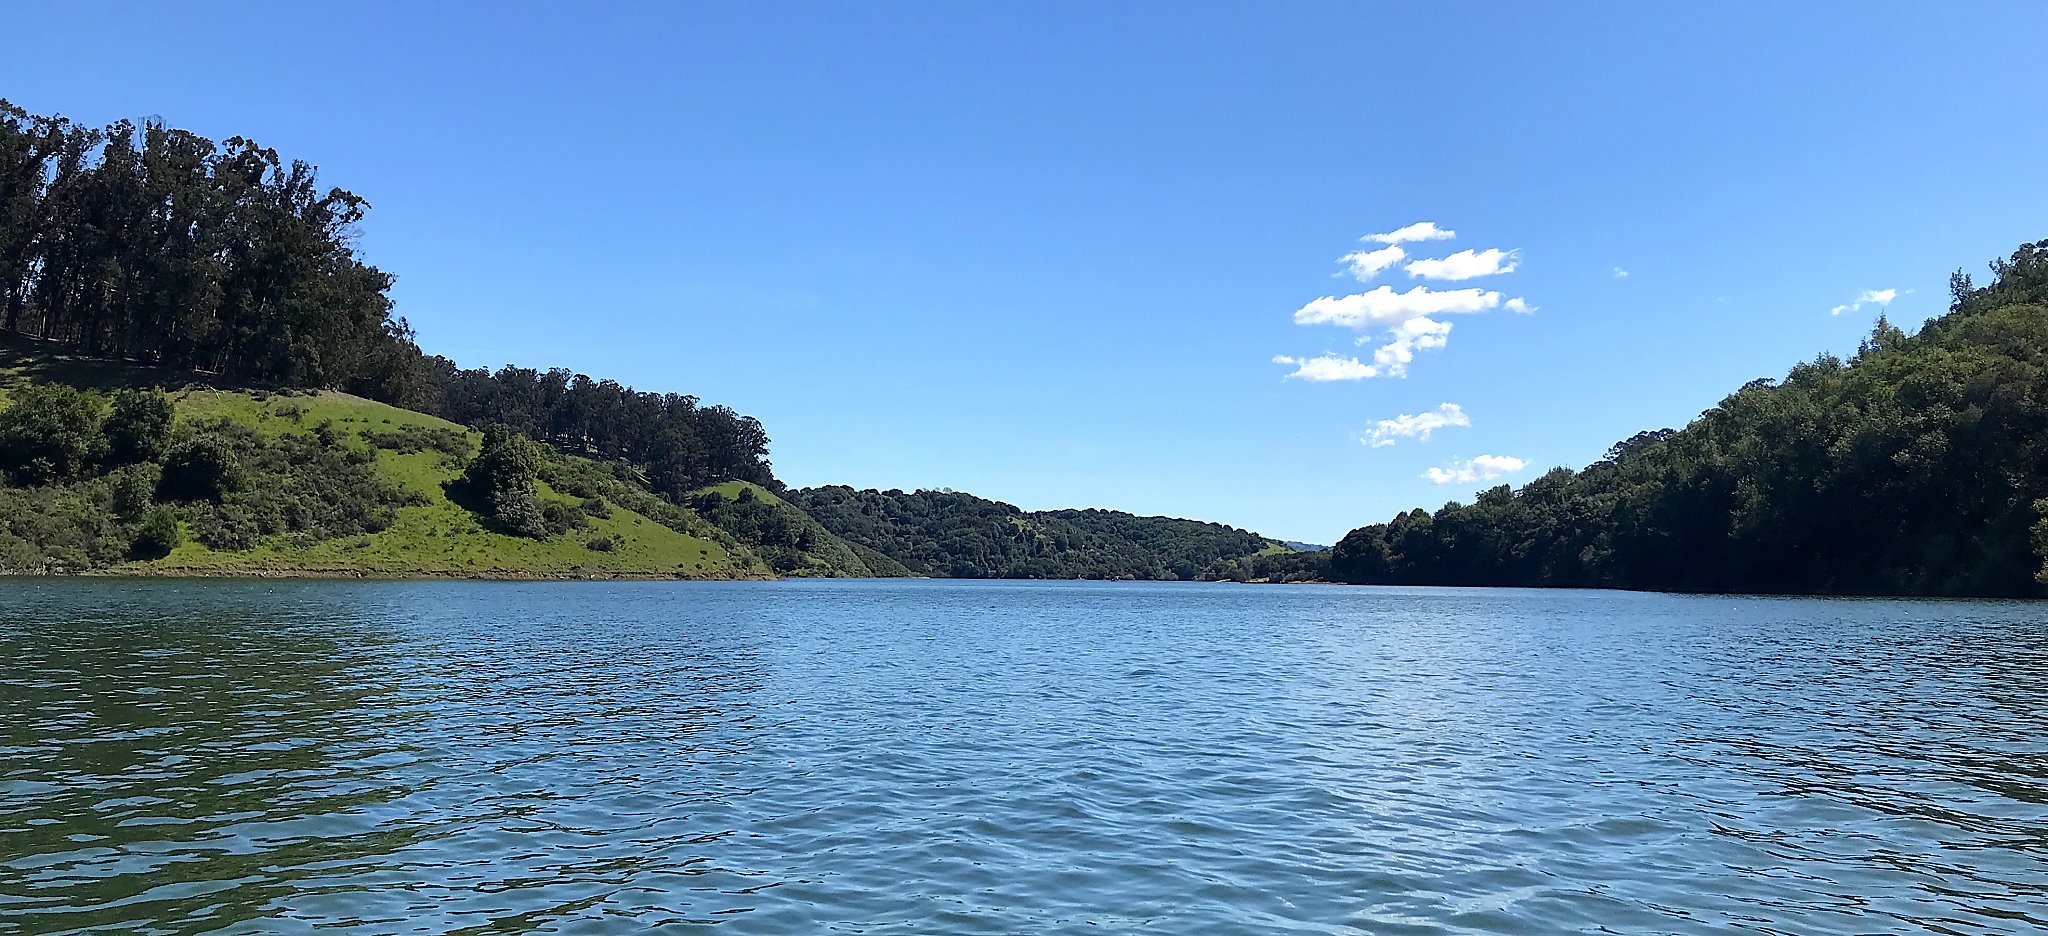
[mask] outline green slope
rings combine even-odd
[[[425,503],[399,508],[397,523],[382,532],[300,546],[285,536],[272,537],[253,550],[224,552],[188,541],[160,560],[124,564],[116,570],[176,573],[304,573],[380,575],[549,576],[668,576],[688,578],[756,577],[766,572],[751,556],[731,550],[707,529],[684,533],[605,497],[610,517],[590,517],[588,527],[538,541],[489,531],[472,511],[450,500],[442,485],[462,474],[442,453],[430,450],[408,453],[379,449],[374,464],[381,477],[423,497]],[[285,397],[257,393],[201,390],[173,394],[181,420],[224,417],[268,435],[311,431],[309,427],[329,423],[361,449],[373,449],[365,437],[406,425],[461,431],[474,442],[475,433],[430,416],[335,392]],[[542,482],[542,497],[569,500]],[[593,550],[588,543],[609,540],[611,550]]]
[[[587,460],[550,452],[539,487],[543,500],[593,508],[578,527],[538,540],[488,530],[476,513],[451,499],[444,484],[458,478],[477,445],[478,433],[438,418],[338,392],[272,392],[199,386],[198,375],[50,352],[37,343],[12,340],[0,345],[0,408],[38,387],[63,386],[100,391],[129,386],[185,385],[170,393],[178,437],[225,432],[259,449],[325,450],[367,466],[368,480],[387,492],[388,527],[323,538],[318,532],[271,531],[238,548],[212,548],[198,540],[193,520],[214,504],[173,504],[184,540],[162,556],[140,559],[129,554],[141,518],[116,516],[112,491],[125,470],[103,466],[82,477],[33,486],[0,480],[0,573],[100,571],[124,574],[385,576],[765,578],[773,574],[745,544],[692,512],[667,503]],[[256,474],[251,484],[286,485],[296,480],[287,474]],[[421,444],[431,439],[450,452]]]

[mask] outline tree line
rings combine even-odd
[[[406,320],[393,315],[390,275],[361,260],[353,237],[370,204],[347,190],[319,186],[317,169],[240,136],[217,142],[156,120],[88,128],[61,117],[36,116],[0,100],[0,330],[93,354],[192,370],[267,388],[334,388],[470,424],[498,422],[569,451],[628,461],[652,488],[676,499],[714,481],[745,480],[777,487],[767,457],[768,439],[758,421],[684,395],[647,393],[564,370],[468,369],[422,353]]]
[[[827,530],[863,548],[880,553],[918,575],[965,578],[1196,580],[1219,561],[1248,556],[1270,549],[1269,542],[1256,534],[1218,524],[1093,509],[1026,512],[1009,504],[952,491],[857,490],[846,486],[828,486],[790,491],[787,496]]]
[[[1869,338],[1846,361],[1829,354],[1793,368],[1783,380],[1754,380],[1683,428],[1643,432],[1614,446],[1603,459],[1580,471],[1557,468],[1517,489],[1502,485],[1432,513],[1418,508],[1347,534],[1330,555],[1331,576],[1358,583],[1526,586],[1596,586],[1679,591],[1970,596],[2042,595],[2043,556],[2048,554],[2048,240],[1992,264],[1992,283],[1981,287],[1959,271],[1952,281],[1950,310],[1910,336],[1881,317]]]

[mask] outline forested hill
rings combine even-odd
[[[1963,596],[2038,596],[2048,544],[2048,240],[1993,264],[1993,282],[1980,288],[1959,272],[1953,280],[1951,310],[1910,336],[1883,320],[1848,361],[1827,355],[1794,368],[1782,381],[1754,380],[1682,429],[1640,433],[1580,472],[1557,468],[1517,490],[1503,485],[1433,513],[1417,509],[1350,533],[1332,550],[1331,575],[1361,583],[1623,587],[1684,591]]]
[[[216,384],[273,390],[334,389],[472,425],[503,423],[567,452],[626,462],[657,492],[676,501],[709,484],[737,480],[777,487],[767,459],[767,436],[756,420],[684,395],[646,393],[559,369],[466,369],[421,352],[406,321],[392,316],[391,275],[364,262],[354,248],[352,232],[369,208],[367,200],[343,189],[320,187],[315,168],[238,136],[221,143],[156,122],[88,128],[59,117],[39,117],[0,100],[0,332],[87,355],[185,371]]]
[[[842,485],[793,490],[787,496],[833,534],[890,558],[916,574],[956,578],[1095,579],[1195,579],[1215,576],[1231,560],[1287,550],[1256,534],[1218,524],[1101,510],[1023,511],[1012,505],[951,491],[856,490]]]

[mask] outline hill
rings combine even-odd
[[[881,527],[822,494],[779,496],[759,421],[685,394],[645,392],[559,368],[465,368],[421,350],[389,298],[392,277],[359,256],[355,228],[369,211],[365,198],[317,183],[317,169],[238,136],[219,142],[154,121],[90,127],[0,104],[0,330],[17,401],[1,413],[0,570],[231,573],[760,576],[764,575],[1175,578],[1264,576],[1287,549],[1231,527],[1100,511],[1030,513],[965,495],[890,494],[904,502]]]
[[[900,564],[914,574],[955,578],[1118,579],[1196,580],[1229,561],[1257,555],[1289,552],[1288,548],[1252,533],[1219,524],[1101,510],[1023,511],[1013,505],[951,491],[857,490],[843,485],[789,491],[789,500],[834,534]]]
[[[532,490],[550,526],[538,538],[496,530],[488,516],[459,501],[460,481],[478,451],[482,433],[443,420],[340,392],[219,389],[192,382],[190,373],[53,353],[47,347],[16,339],[0,345],[0,457],[8,480],[0,485],[0,573],[108,571],[130,574],[263,574],[526,577],[767,577],[771,571],[750,550],[718,526],[628,484],[593,461],[551,453],[537,469]],[[133,431],[136,411],[155,416],[145,432]],[[140,388],[158,384],[178,387],[168,393]]]
[[[1432,513],[1417,509],[1347,534],[1331,553],[1331,575],[1355,583],[1600,586],[1682,591],[1961,596],[2040,596],[2048,539],[2048,240],[1992,264],[1993,283],[1980,288],[1961,272],[1954,276],[1951,309],[1910,336],[1883,320],[1848,361],[1827,355],[1793,368],[1783,380],[1753,380],[1683,428],[1640,432],[1582,471],[1558,468],[1516,490],[1503,485]]]
[[[749,482],[733,481],[700,489],[690,498],[690,506],[701,516],[746,543],[778,574],[803,577],[903,577],[913,574],[904,565],[869,548],[848,541],[830,532],[804,511],[764,487]]]

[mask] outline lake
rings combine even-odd
[[[612,933],[664,926],[729,933],[2024,933],[2048,924],[2048,604],[1704,597],[1599,592],[1060,582],[468,583],[0,580],[0,931],[73,932]]]

